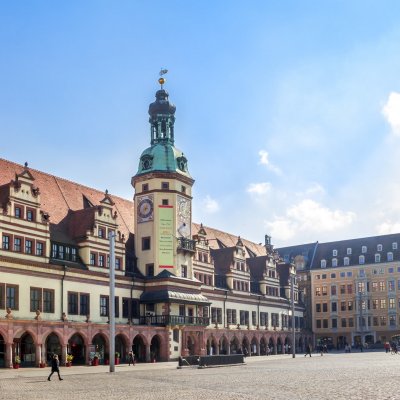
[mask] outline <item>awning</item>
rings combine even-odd
[[[170,303],[191,304],[209,305],[211,303],[206,297],[201,294],[188,293],[180,292],[166,290],[157,291],[145,292],[141,295],[140,300],[141,303],[155,303],[166,302]]]

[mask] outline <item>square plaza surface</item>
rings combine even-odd
[[[0,398],[9,400],[22,398],[37,399],[148,399],[219,399],[347,399],[400,399],[400,356],[378,352],[350,353],[330,353],[323,356],[314,353],[311,358],[300,354],[293,360],[290,355],[247,358],[246,365],[227,367],[199,369],[190,367],[178,370],[175,362],[131,366],[125,365],[117,366],[115,374],[110,374],[106,366],[61,368],[63,382],[53,375],[51,383],[46,380],[51,369],[38,369],[0,370]]]

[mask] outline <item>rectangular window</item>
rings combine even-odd
[[[380,309],[386,309],[386,299],[380,299]]]
[[[389,315],[389,326],[393,326],[392,327],[396,326],[396,319],[395,315],[391,315],[390,317]]]
[[[346,286],[344,285],[340,285],[340,294],[345,294],[346,290]]]
[[[169,182],[162,182],[161,185],[161,189],[164,190],[169,190]]]
[[[373,299],[372,302],[373,309],[378,309],[378,299]]]
[[[100,238],[104,238],[104,229],[102,228],[98,228],[98,237]]]
[[[80,296],[80,305],[79,314],[82,315],[86,316],[90,315],[90,295],[85,293],[81,293]]]
[[[116,270],[120,270],[121,268],[121,259],[120,257],[116,257],[115,262],[115,268]]]
[[[119,318],[119,297],[117,296],[116,295],[114,299],[115,303],[115,318]]]
[[[187,278],[187,266],[185,265],[181,265],[181,277],[186,278]]]
[[[354,327],[354,322],[353,318],[349,318],[348,321],[348,326],[350,327]]]
[[[323,303],[322,306],[322,311],[324,312],[328,312],[328,307],[327,303]]]
[[[19,287],[16,285],[6,285],[6,308],[10,308],[13,310],[18,310],[19,306]]]
[[[318,303],[316,305],[316,311],[317,313],[321,312],[321,305],[322,304]]]
[[[68,314],[74,315],[78,315],[78,293],[74,292],[68,292]]]
[[[104,267],[104,263],[105,259],[104,255],[100,254],[99,257],[99,261],[98,265],[101,267]]]
[[[96,264],[96,254],[94,253],[90,253],[90,265],[95,266]]]
[[[5,285],[4,283],[0,283],[0,309],[5,309]]]
[[[353,309],[353,302],[352,301],[348,301],[348,311],[352,311]]]
[[[389,282],[388,280],[388,291],[394,291],[395,289],[395,282],[394,280],[390,280]]]
[[[322,289],[322,295],[325,296],[327,295],[327,286],[323,286]]]
[[[162,205],[164,206],[168,206],[169,204],[169,203],[168,199],[162,199]]]
[[[372,282],[372,291],[374,292],[378,291],[378,282]]]
[[[15,212],[14,214],[16,218],[21,218],[22,216],[22,211],[21,207],[15,207]]]
[[[42,289],[40,288],[32,288],[31,286],[30,291],[30,311],[32,312],[36,312],[34,311],[38,310],[42,311]]]
[[[379,290],[381,291],[385,291],[385,283],[384,281],[380,281],[379,284]]]
[[[353,290],[353,286],[352,284],[348,284],[347,287],[347,292],[348,294],[352,294]]]
[[[328,328],[328,319],[323,319],[323,328],[326,329]]]
[[[322,328],[321,327],[321,320],[317,320],[316,323],[317,330],[318,329]]]
[[[26,219],[29,221],[34,221],[34,215],[33,210],[29,209],[28,208],[26,215]]]
[[[109,297],[107,296],[101,295],[100,298],[100,316],[105,317],[106,317],[109,315],[108,311],[109,301]]]
[[[257,325],[257,315],[256,311],[252,311],[252,325],[255,326]]]
[[[343,302],[342,300],[341,305],[341,311],[346,311],[346,302]]]
[[[315,295],[317,296],[321,296],[321,288],[320,287],[316,287],[315,291]]]
[[[154,264],[146,264],[146,276],[150,277],[154,276]]]
[[[332,296],[336,296],[337,294],[337,289],[336,285],[332,285],[334,286],[331,286],[331,294]]]
[[[142,249],[143,251],[148,250],[152,249],[151,248],[151,238],[149,237],[143,237],[142,240]]]
[[[32,241],[30,240],[26,240],[25,243],[25,253],[28,254],[32,254]]]
[[[16,238],[18,237],[14,238],[14,251],[19,252],[21,252],[21,238]]]
[[[395,299],[393,298],[389,298],[389,309],[394,309],[396,308]]]
[[[146,182],[146,184],[142,184],[142,192],[147,192],[149,190],[149,186]]]
[[[10,248],[10,237],[8,235],[4,235],[3,233],[2,242],[2,249],[5,250],[9,250]]]
[[[382,326],[386,326],[386,316],[380,316],[380,325]]]
[[[54,313],[54,290],[52,289],[43,289],[43,312],[46,313]]]
[[[335,318],[334,317],[331,321],[332,326],[333,330],[335,328],[337,328],[337,319]]]
[[[341,321],[341,327],[345,327],[344,328],[347,326],[346,321],[347,323],[346,318],[342,318]]]
[[[336,302],[332,302],[331,305],[331,311],[333,312],[337,312],[337,304]]]
[[[44,244],[41,242],[36,242],[36,255],[39,256],[43,256],[44,250]]]

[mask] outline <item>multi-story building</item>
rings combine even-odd
[[[300,349],[312,336],[303,329],[303,306],[298,300],[297,284],[294,279],[295,314],[291,310],[290,282],[295,271],[292,264],[284,262],[273,249],[268,238],[265,246],[192,222],[192,188],[194,181],[189,172],[187,158],[175,146],[175,106],[169,102],[168,93],[161,87],[149,108],[150,120],[150,147],[141,153],[138,169],[131,182],[135,193],[133,202],[31,168],[0,159],[0,236],[2,241],[0,252],[0,366],[9,367],[18,355],[24,366],[39,366],[57,352],[64,363],[68,352],[77,364],[88,364],[95,355],[104,363],[108,358],[109,340],[115,340],[116,350],[123,360],[132,348],[138,361],[168,360],[189,354],[226,354],[243,351],[251,355],[265,354],[269,345],[273,353],[285,352],[285,344],[292,344],[291,327],[293,323],[297,332],[295,346]],[[111,232],[116,235],[115,258],[115,304],[109,304],[109,267],[111,263],[108,238]],[[116,338],[109,337],[109,307],[115,307]]]
[[[390,341],[392,337],[400,334],[400,252],[398,248],[400,241],[400,234],[390,234],[371,237],[315,244],[310,260],[301,274],[305,276],[304,280],[310,283],[310,290],[305,294],[309,296],[305,301],[311,311],[312,329],[315,336],[315,344],[322,342],[341,349],[347,344],[357,346],[368,344],[370,345]],[[302,251],[310,250],[310,246],[306,244],[302,250],[302,246],[280,249],[280,254],[302,255]]]

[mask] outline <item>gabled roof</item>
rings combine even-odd
[[[49,213],[51,224],[58,224],[63,221],[70,211],[75,211],[87,208],[88,204],[101,205],[101,201],[105,198],[104,192],[81,185],[62,178],[33,169],[29,167],[29,172],[35,180],[35,186],[40,189],[41,199],[41,209]],[[114,207],[120,218],[120,229],[127,239],[134,230],[134,202],[112,195],[112,200],[115,204]],[[0,187],[11,182],[15,177],[16,174],[21,174],[26,167],[0,158]],[[3,188],[0,195],[0,200],[3,199]]]

